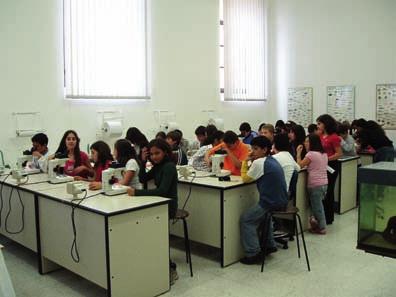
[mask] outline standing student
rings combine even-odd
[[[147,138],[146,137],[139,129],[135,127],[132,127],[128,129],[128,130],[125,138],[130,141],[133,145],[137,155],[139,158],[140,161],[141,159],[141,152],[143,148],[147,146],[148,142]]]
[[[321,143],[324,150],[328,157],[328,164],[334,171],[333,173],[327,172],[328,182],[328,187],[326,197],[324,201],[323,201],[326,219],[326,224],[331,224],[334,220],[334,190],[336,181],[339,171],[339,165],[337,161],[342,155],[341,143],[341,139],[336,133],[337,129],[337,125],[335,119],[331,116],[327,114],[323,114],[317,118],[318,133],[320,134]]]
[[[363,150],[367,149],[370,145],[375,151],[373,161],[376,162],[386,161],[389,162],[393,162],[395,157],[395,151],[393,146],[393,142],[387,137],[384,130],[379,124],[372,120],[366,122],[361,130],[357,132],[358,137],[360,144],[360,148]]]
[[[291,125],[288,134],[289,139],[291,147],[291,151],[290,152],[294,159],[296,159],[296,149],[299,145],[303,146],[305,139],[306,135],[305,130],[301,125]],[[305,148],[303,147],[302,155],[303,159],[306,153]]]
[[[258,134],[254,131],[251,130],[251,127],[249,123],[245,122],[243,122],[240,126],[239,128],[240,132],[240,137],[243,137],[243,143],[248,144],[250,144],[253,138],[258,136]]]
[[[90,190],[97,190],[101,189],[102,185],[102,171],[108,169],[113,159],[110,148],[105,142],[101,141],[96,141],[98,142],[93,143],[90,148],[91,152],[91,159],[94,163],[93,167],[94,171],[93,181],[90,182],[89,187]]]
[[[148,148],[144,152],[143,157],[143,161],[139,175],[140,179],[143,183],[147,182],[153,179],[156,187],[155,189],[136,189],[132,186],[128,191],[129,196],[159,196],[171,199],[169,206],[169,219],[174,219],[175,217],[178,205],[178,196],[177,192],[178,176],[177,170],[172,158],[172,151],[170,146],[166,141],[159,139],[154,139],[148,144]],[[176,270],[176,264],[171,261],[170,263],[171,281],[171,285],[178,278]],[[153,165],[152,169],[146,173],[145,166],[145,162],[149,159]]]
[[[224,150],[227,154],[224,159],[224,169],[230,170],[232,175],[242,175],[240,170],[242,163],[242,161],[246,159],[249,153],[247,145],[240,141],[236,133],[232,131],[226,131],[223,138],[223,142],[218,145],[214,147],[206,153],[205,158],[206,162],[210,165],[210,157],[214,154],[219,150]]]
[[[132,187],[136,189],[143,189],[142,185],[139,180],[139,174],[141,169],[140,166],[140,162],[138,159],[136,152],[134,148],[128,140],[124,139],[120,139],[115,142],[114,147],[114,157],[117,162],[123,167],[125,167],[125,171],[121,180],[117,180],[119,184],[128,186]],[[146,151],[144,148],[142,152]]]
[[[288,201],[287,188],[283,171],[280,165],[270,154],[272,144],[265,136],[260,136],[253,139],[251,145],[252,151],[249,157],[252,162],[250,169],[246,159],[242,164],[241,174],[243,182],[249,182],[256,181],[257,187],[259,194],[259,203],[243,213],[240,219],[240,226],[242,245],[245,252],[245,256],[240,262],[248,265],[258,263],[262,260],[261,250],[257,230],[259,225],[272,210],[280,210],[286,208]],[[266,247],[267,254],[278,251],[277,250],[273,236],[273,229],[272,222],[270,222],[267,238]]]
[[[31,138],[32,144],[32,151],[33,161],[27,166],[31,166],[33,168],[39,169],[43,172],[47,172],[48,162],[48,138],[46,134],[42,133],[37,133]]]
[[[187,157],[185,153],[182,149],[181,146],[182,134],[179,132],[175,130],[168,133],[166,137],[166,142],[171,146],[173,153],[173,158],[176,165],[187,165],[188,162]]]
[[[274,152],[273,158],[277,160],[281,166],[284,172],[286,185],[288,190],[289,190],[291,180],[294,172],[300,170],[300,166],[296,162],[290,153],[290,145],[289,140],[287,134],[277,134],[274,138],[273,150]]]
[[[74,130],[69,130],[64,133],[58,148],[55,153],[56,154],[52,156],[48,159],[53,159],[58,155],[67,156],[68,160],[64,166],[64,173],[70,176],[79,176],[85,178],[89,176],[93,176],[94,172],[92,167],[90,163],[88,155],[84,152],[80,150],[80,139],[77,134]]]
[[[348,156],[356,156],[355,140],[354,139],[349,133],[349,126],[348,126],[344,124],[340,124],[339,126],[338,124],[338,129],[337,133],[341,138],[341,146],[343,155]]]
[[[310,218],[311,232],[322,235],[326,234],[326,219],[322,202],[326,195],[328,181],[326,171],[327,173],[327,166],[328,160],[327,155],[324,151],[319,136],[311,132],[306,138],[304,145],[307,153],[303,159],[302,154],[303,148],[301,144],[297,149],[297,162],[302,167],[307,167],[308,175],[307,187],[311,205],[312,215]]]

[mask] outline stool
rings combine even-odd
[[[310,266],[306,246],[300,215],[298,213],[299,211],[297,207],[293,206],[288,206],[286,210],[282,211],[272,211],[265,216],[261,224],[260,229],[262,230],[261,239],[261,247],[263,256],[262,257],[262,261],[261,272],[263,272],[266,251],[267,237],[270,225],[272,222],[272,217],[274,216],[281,215],[279,216],[289,215],[293,216],[293,219],[295,227],[295,233],[298,252],[298,257],[301,257],[300,253],[299,236],[298,232],[297,219],[299,224],[305,255],[308,271],[310,271]]]
[[[191,277],[193,277],[193,272],[192,267],[191,256],[190,243],[188,235],[188,231],[187,222],[186,220],[189,215],[189,212],[185,210],[181,209],[178,209],[175,216],[175,220],[181,220],[183,221],[184,235],[185,244],[186,258],[186,262],[189,263]]]

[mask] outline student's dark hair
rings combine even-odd
[[[216,131],[211,137],[212,141],[211,140],[212,145],[215,140],[219,140],[219,141],[223,140],[224,136],[224,132],[220,130]]]
[[[183,132],[179,129],[175,129],[174,131],[180,134],[180,137],[183,138]]]
[[[75,167],[77,167],[81,165],[80,146],[80,138],[79,138],[77,133],[73,130],[67,130],[64,134],[61,140],[57,150],[56,149],[55,155],[58,153],[67,155],[66,139],[69,134],[73,134],[75,136],[76,140],[76,145],[73,152],[75,163]]]
[[[207,125],[206,129],[206,133],[207,137],[211,136],[215,132],[218,130],[216,126],[211,124],[209,125]]]
[[[309,145],[310,151],[316,151],[322,153],[324,153],[324,151],[320,138],[317,134],[313,133],[310,133],[307,137],[309,141]]]
[[[319,122],[323,123],[325,131],[328,135],[335,133],[336,133],[337,129],[337,125],[336,121],[331,115],[327,114],[323,114],[316,119],[317,122]]]
[[[177,141],[176,142],[177,147],[180,143],[182,138],[182,134],[176,130],[172,131],[170,131],[166,136],[166,138],[169,138],[173,140],[173,141]]]
[[[292,142],[297,146],[304,143],[306,135],[304,127],[303,127],[300,125],[294,125],[296,126],[292,126],[290,129],[295,135],[295,140]]]
[[[280,127],[278,128],[282,128],[284,129],[286,125],[285,124],[283,120],[277,120],[275,125],[275,129],[276,128]]]
[[[107,143],[106,143],[103,141],[97,141],[91,145],[89,149],[94,150],[98,152],[98,159],[94,166],[95,167],[99,166],[100,165],[105,166],[108,161],[113,161],[113,157],[111,153],[111,150]]]
[[[199,126],[195,129],[195,135],[206,135],[206,127],[201,125]]]
[[[128,129],[128,130],[125,138],[131,142],[132,144],[137,145],[141,148],[147,146],[148,142],[147,138],[146,137],[139,129],[135,127],[132,127]]]
[[[309,125],[308,128],[308,132],[309,134],[314,133],[316,133],[314,132],[318,130],[316,129],[318,129],[316,124],[313,123]]]
[[[251,127],[249,123],[245,122],[244,122],[240,125],[239,129],[241,132],[244,131],[249,132],[251,131]]]
[[[32,142],[36,142],[41,145],[48,145],[48,138],[46,134],[42,133],[38,133],[34,135],[31,139]]]
[[[126,139],[120,139],[115,142],[114,146],[117,151],[117,162],[121,164],[123,168],[130,159],[135,159],[138,163],[139,161],[136,152],[130,141]]]
[[[160,131],[156,134],[155,138],[157,139],[159,138],[165,140],[166,138],[166,133],[162,131]]]
[[[173,154],[172,149],[170,146],[165,140],[161,139],[154,139],[149,142],[148,147],[149,151],[152,147],[155,147],[159,149],[165,153],[165,156],[166,160],[172,160],[173,158]],[[157,164],[153,164],[154,166]]]
[[[254,138],[253,138],[250,144],[252,146],[256,146],[261,148],[262,149],[267,148],[267,153],[269,154],[272,147],[272,143],[271,142],[267,137],[263,136],[258,136]]]
[[[360,128],[365,128],[365,127],[367,123],[367,121],[363,118],[359,118],[361,119],[356,119],[352,121],[351,126],[353,128],[359,127]]]
[[[261,123],[258,128],[258,132],[259,131],[263,128],[262,127],[266,125],[266,123]]]
[[[283,133],[282,133],[274,136],[274,146],[277,151],[290,151],[290,144],[289,139],[287,134]]]
[[[236,133],[232,131],[229,130],[224,133],[223,142],[227,144],[233,144],[237,142],[238,141],[238,137]]]
[[[349,131],[349,126],[343,124],[339,124],[341,125],[338,125],[337,134],[347,134]]]

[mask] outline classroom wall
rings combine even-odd
[[[175,112],[177,121],[184,131],[187,138],[194,139],[193,131],[197,125],[206,123],[207,115],[202,110],[216,110],[217,115],[225,120],[225,128],[237,130],[241,121],[247,120],[256,128],[260,122],[273,122],[279,118],[286,119],[287,87],[292,86],[314,86],[314,117],[326,111],[326,85],[356,84],[356,117],[375,118],[375,84],[385,82],[396,82],[396,39],[392,38],[396,28],[396,0],[331,0],[269,0],[269,63],[270,85],[268,102],[240,103],[220,102],[218,84],[218,0],[152,0],[152,99],[148,101],[73,101],[63,99],[62,0],[1,0],[0,5],[0,98],[2,105],[0,111],[0,149],[4,151],[8,162],[14,162],[19,153],[30,146],[30,138],[16,138],[12,112],[40,111],[43,126],[50,138],[50,149],[55,150],[64,131],[70,128],[77,130],[82,140],[82,148],[95,141],[99,111],[121,111],[124,118],[124,127],[137,126],[152,138],[158,128],[154,118],[154,110],[167,110]]]
[[[337,85],[356,85],[356,118],[375,119],[376,93],[376,84],[383,83],[396,83],[396,40],[395,36],[396,28],[396,1],[391,0],[272,0],[270,12],[273,33],[271,45],[273,56],[273,76],[276,81],[273,85],[273,101],[280,117],[287,118],[287,87],[314,87],[314,119],[321,114],[326,112],[326,87]],[[386,131],[389,136],[396,142],[396,131]]]
[[[96,140],[97,111],[122,111],[124,118],[125,128],[136,125],[151,137],[157,132],[157,124],[154,120],[154,110],[167,110],[175,112],[177,121],[187,137],[193,139],[195,126],[206,123],[208,117],[202,110],[215,110],[218,116],[224,118],[226,129],[237,129],[244,119],[250,119],[251,125],[256,126],[267,114],[264,103],[249,103],[245,104],[221,102],[219,97],[218,58],[218,3],[213,0],[152,0],[152,45],[153,49],[152,100],[143,102],[129,101],[113,101],[105,103],[101,101],[73,101],[63,99],[63,67],[61,30],[62,20],[62,0],[1,0],[0,5],[0,63],[1,67],[0,78],[1,101],[0,118],[1,131],[0,138],[0,147],[5,153],[7,161],[14,161],[18,153],[30,145],[30,138],[16,138],[12,112],[41,111],[43,125],[50,138],[50,149],[55,150],[64,131],[70,128],[76,129],[80,135],[83,147]]]

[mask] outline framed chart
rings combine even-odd
[[[338,121],[342,122],[343,121],[348,121],[350,122],[355,119],[355,86],[350,85],[346,86],[327,86],[327,113],[334,117]]]
[[[385,129],[396,129],[396,84],[378,84],[376,88],[376,119],[379,124]]]
[[[312,123],[313,119],[313,112],[312,108],[313,100],[313,88],[309,87],[300,87],[296,88],[288,88],[288,120],[291,120],[304,127],[308,127],[308,125]]]

